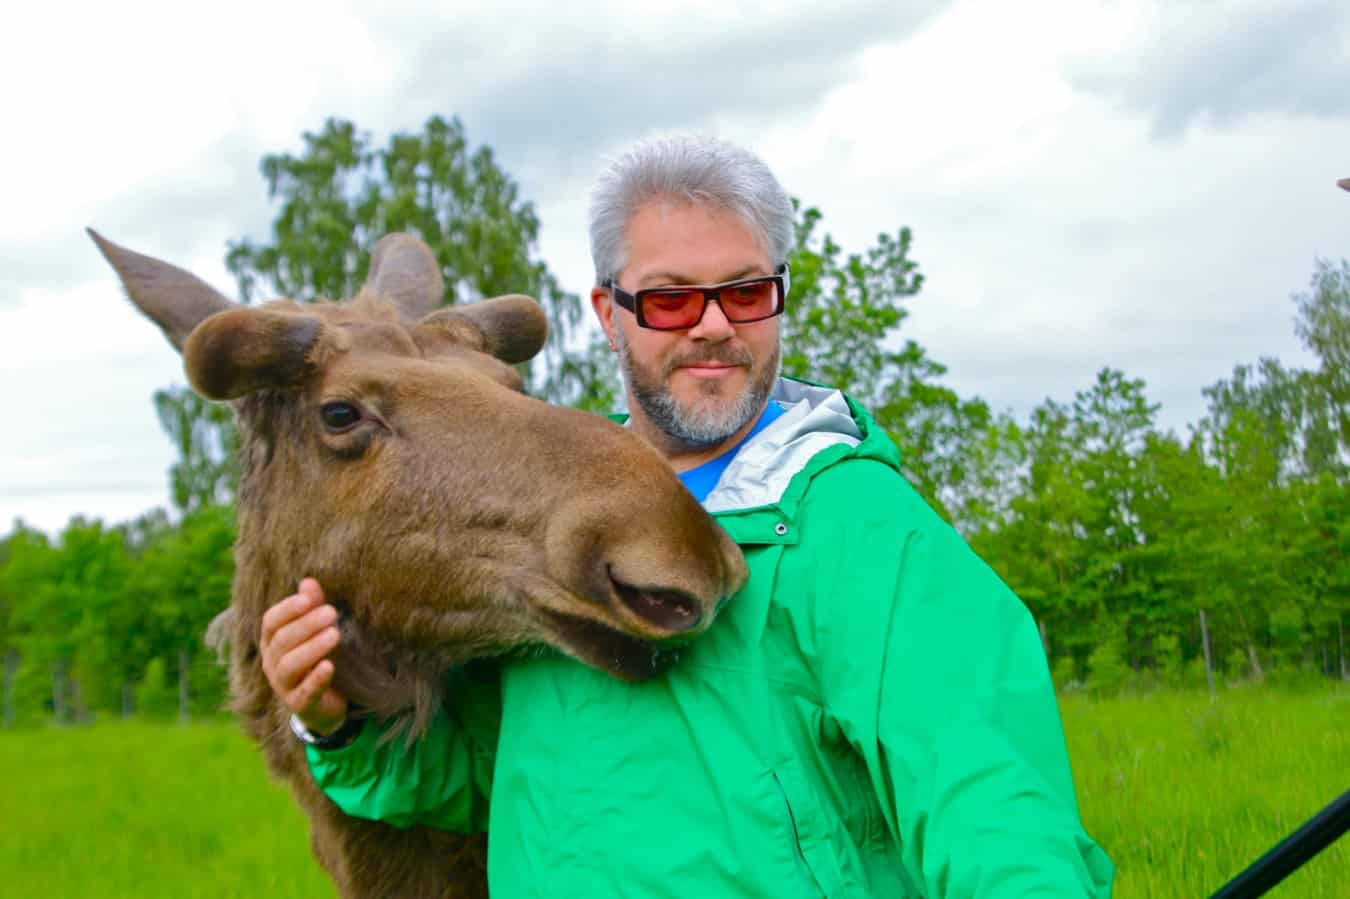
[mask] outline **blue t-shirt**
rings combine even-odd
[[[678,474],[679,478],[701,504],[710,494],[742,446],[783,414],[785,410],[776,402],[771,400],[750,432],[734,446],[719,456],[688,471]]]

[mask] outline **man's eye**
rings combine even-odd
[[[358,408],[352,403],[338,401],[326,403],[321,407],[321,417],[325,426],[329,431],[338,432],[348,430],[361,420],[361,414]]]
[[[666,310],[672,310],[681,308],[701,298],[701,293],[693,291],[667,290],[647,294],[645,301],[648,306]]]
[[[729,292],[732,301],[744,305],[751,305],[762,302],[772,302],[775,288],[772,283],[763,281],[738,286]]]

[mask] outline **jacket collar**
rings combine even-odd
[[[785,413],[743,446],[704,503],[709,512],[717,513],[749,509],[780,504],[793,478],[821,451],[837,446],[853,448],[863,441],[864,434],[853,416],[848,401],[839,390],[782,377],[778,382],[771,398],[784,408]]]
[[[797,541],[795,518],[797,506],[814,474],[841,459],[855,456],[873,459],[900,470],[899,450],[862,407],[839,390],[800,379],[784,377],[777,382],[771,398],[782,405],[786,412],[743,446],[703,504],[738,543],[791,544]],[[627,414],[617,414],[610,417],[621,424],[627,422]]]

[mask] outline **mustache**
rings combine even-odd
[[[739,349],[728,347],[711,347],[687,353],[669,360],[666,366],[667,373],[681,367],[704,364],[716,364],[734,366],[752,366],[753,360],[748,350],[743,348]]]

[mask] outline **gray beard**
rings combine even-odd
[[[764,407],[777,381],[781,364],[781,352],[777,349],[760,371],[750,368],[750,380],[742,394],[731,401],[717,402],[723,386],[715,381],[704,386],[699,393],[709,401],[685,408],[674,398],[666,384],[666,378],[674,369],[673,365],[658,376],[641,367],[633,357],[620,329],[616,329],[616,344],[619,354],[621,375],[630,392],[649,421],[675,444],[690,450],[704,450],[715,446],[729,438],[750,422]]]

